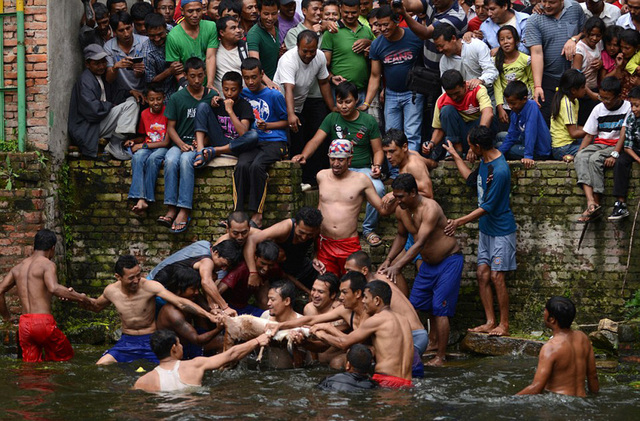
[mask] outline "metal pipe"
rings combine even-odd
[[[18,117],[18,144],[20,152],[26,152],[26,97],[25,74],[25,42],[24,19],[24,0],[16,0],[17,26],[17,51],[18,55],[17,70]]]

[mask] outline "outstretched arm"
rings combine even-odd
[[[181,312],[172,307],[168,316],[171,328],[178,336],[193,344],[204,345],[211,341],[222,330],[222,326],[220,323],[214,330],[200,334],[196,330],[193,325],[189,323]]]
[[[347,335],[337,329],[327,330],[321,329],[323,330],[311,328],[311,331],[315,336],[335,347],[345,350],[357,343],[362,343],[373,334],[378,326],[378,321],[373,318],[367,318],[358,328]]]
[[[214,265],[212,259],[204,259],[199,262],[198,270],[201,278],[201,284],[206,296],[207,301],[212,309],[214,304],[218,305],[224,312],[230,315],[237,315],[236,310],[231,309],[222,296],[213,278]],[[189,303],[193,303],[189,300],[185,300]],[[176,306],[180,308],[177,304]]]
[[[72,289],[59,284],[57,278],[56,266],[52,263],[44,272],[44,282],[49,292],[56,297],[66,299],[70,301],[79,302],[86,305],[90,303],[90,298],[83,294],[77,293]]]
[[[269,345],[270,337],[265,334],[262,334],[256,338],[242,344],[239,344],[220,354],[208,358],[201,357],[194,360],[196,362],[200,363],[200,368],[203,370],[210,370],[217,369],[229,363],[237,361],[243,358],[259,346],[264,346]]]
[[[178,296],[167,290],[158,282],[150,280],[146,280],[144,284],[146,288],[157,296],[172,304],[182,311],[191,314],[200,316],[209,320],[217,324],[217,319],[210,313],[201,308],[200,306],[189,300]]]

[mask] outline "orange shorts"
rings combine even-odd
[[[394,376],[376,373],[372,376],[372,380],[378,383],[381,387],[392,388],[408,388],[413,387],[412,381]]]

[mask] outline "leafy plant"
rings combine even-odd
[[[18,140],[16,136],[15,138],[11,139],[5,139],[1,141],[0,142],[0,152],[14,152],[18,151]]]
[[[6,169],[0,169],[0,177],[7,179],[4,190],[11,190],[13,187],[13,183],[17,176],[12,167],[9,155],[6,155]]]
[[[632,298],[626,301],[625,306],[628,310],[627,318],[631,319],[640,315],[640,290],[637,290]]]

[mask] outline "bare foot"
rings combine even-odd
[[[478,326],[477,327],[468,329],[469,332],[484,333],[488,333],[494,329],[496,325],[493,323],[488,322],[488,323]]]
[[[175,230],[182,227],[187,224],[187,222],[189,218],[189,210],[185,209],[181,209],[178,213],[173,222],[172,229]]]
[[[437,351],[438,347],[438,344],[436,343],[429,342],[429,346],[426,348],[425,352],[430,352]]]
[[[445,359],[446,358],[437,356],[435,357],[425,364],[426,366],[435,367],[440,367],[444,366]]]
[[[494,329],[489,332],[488,332],[490,336],[507,336],[511,335],[509,333],[508,326],[505,326],[501,324]]]
[[[139,199],[135,206],[132,207],[131,211],[139,215],[143,214],[149,206],[148,206],[147,202],[143,199]]]

